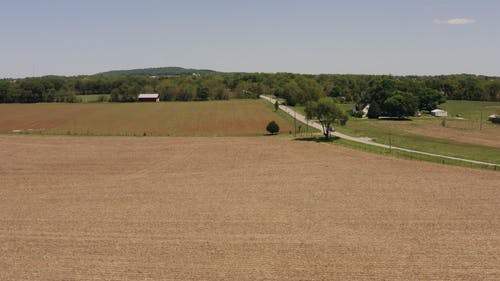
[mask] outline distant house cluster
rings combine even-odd
[[[352,111],[352,115],[358,117],[363,118],[367,117],[370,109],[370,104],[366,103],[357,103],[354,107]],[[448,117],[448,112],[444,110],[440,109],[435,109],[430,112],[431,116],[438,117]],[[423,115],[419,112],[415,113],[415,117],[420,117]]]
[[[160,97],[159,94],[155,93],[141,93],[140,95],[139,93],[138,100],[140,102],[158,102],[160,101]]]

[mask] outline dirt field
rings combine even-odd
[[[266,134],[266,126],[271,120],[275,120],[279,125],[282,132],[287,133],[293,130],[293,124],[282,119],[271,110],[262,100],[231,100],[229,101],[194,102],[144,103],[75,104],[0,104],[0,133],[10,133],[14,131],[50,134],[105,135],[132,135],[177,136],[253,136]]]
[[[326,144],[294,141],[283,138],[147,138],[89,137],[3,137],[0,142],[0,280],[341,280],[500,280],[500,173],[390,158]]]

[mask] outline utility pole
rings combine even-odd
[[[307,118],[306,121],[306,131],[305,135],[307,138],[308,134],[309,121]]]
[[[296,123],[296,111],[294,111],[294,137],[296,137],[297,126]]]
[[[390,133],[389,136],[389,145],[390,153],[392,153],[392,133]]]
[[[483,116],[483,112],[481,109],[480,120],[480,130],[482,130],[482,126]]]

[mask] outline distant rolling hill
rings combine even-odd
[[[209,75],[219,73],[219,72],[213,70],[201,69],[190,69],[179,67],[162,67],[158,68],[146,68],[142,69],[120,70],[116,70],[95,74],[98,76],[110,76],[114,77],[127,76],[176,76],[191,75],[195,74],[204,76],[205,75]]]

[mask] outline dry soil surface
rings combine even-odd
[[[219,138],[7,137],[0,137],[0,280],[361,280],[365,279],[384,280],[500,280],[500,173],[390,158],[326,144],[293,141],[285,138]]]
[[[92,103],[88,104],[48,103],[24,104],[0,104],[0,133],[40,133],[52,135],[109,136],[180,136],[260,136],[267,134],[266,126],[271,120],[275,120],[279,125],[282,132],[291,132],[294,128],[292,122],[287,121],[274,113],[271,107],[260,100],[230,100],[228,101],[142,103]]]

